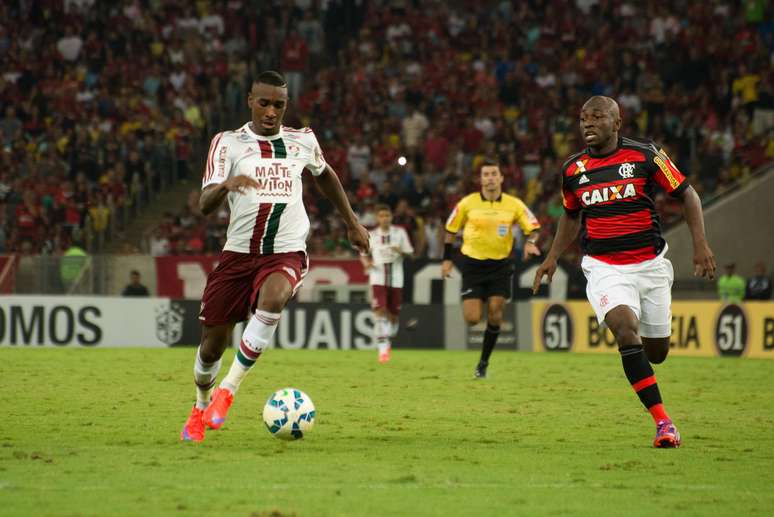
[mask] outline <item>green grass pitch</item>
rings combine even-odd
[[[377,365],[375,352],[268,350],[243,384],[223,431],[210,431],[202,444],[180,443],[179,434],[193,400],[192,367],[194,349],[5,349],[0,349],[0,515],[226,515],[230,516],[594,515],[770,515],[774,514],[774,362],[671,357],[656,369],[666,406],[683,434],[684,446],[676,451],[650,448],[655,427],[626,382],[617,356],[501,352],[494,355],[488,381],[474,381],[471,374],[478,356],[472,352],[395,350],[392,363]],[[270,436],[259,419],[263,404],[272,391],[289,385],[304,390],[313,398],[319,413],[314,430],[299,442],[282,442]],[[221,377],[234,355],[228,351]]]

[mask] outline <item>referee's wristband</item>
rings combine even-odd
[[[443,260],[451,260],[451,256],[453,248],[453,244],[448,242],[444,244]]]

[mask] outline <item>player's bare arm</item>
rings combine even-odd
[[[547,275],[549,284],[551,282],[557,266],[557,260],[567,248],[576,238],[580,229],[580,216],[570,217],[565,213],[560,217],[556,234],[550,250],[542,264],[537,269],[533,283],[533,294],[537,294],[543,277]]]
[[[712,281],[715,277],[716,263],[714,255],[708,244],[705,233],[702,207],[700,198],[693,188],[690,186],[685,189],[680,197],[682,205],[682,211],[692,236],[694,253],[693,257],[694,269],[694,276],[704,277]]]
[[[199,201],[199,209],[204,215],[208,215],[220,206],[228,193],[233,192],[245,193],[250,188],[258,189],[259,185],[254,179],[247,176],[239,175],[230,178],[222,183],[207,186],[201,193]]]
[[[442,263],[441,270],[443,278],[447,278],[451,277],[452,267],[453,269],[453,264],[450,258],[446,258],[450,255],[452,245],[456,237],[456,234],[446,231],[444,239],[444,259]]]
[[[337,175],[330,166],[326,165],[325,170],[318,176],[314,177],[315,182],[320,190],[334,205],[347,226],[347,230],[348,238],[353,247],[362,253],[370,253],[369,236],[367,230],[357,221],[357,217],[352,209],[345,192],[339,180]]]

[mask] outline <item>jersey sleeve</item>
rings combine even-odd
[[[202,185],[202,189],[210,185],[222,183],[231,176],[232,160],[230,154],[228,139],[223,131],[215,135],[212,139],[203,176]]]
[[[562,181],[561,192],[564,211],[570,217],[577,217],[581,209],[581,205],[579,200],[575,193],[567,184],[567,177],[566,169],[562,169]]]
[[[307,162],[304,166],[315,176],[320,175],[325,169],[327,165],[322,150],[314,133],[310,131],[308,135],[310,143],[310,154]]]
[[[403,254],[414,254],[414,249],[407,232],[405,228],[401,228],[401,236],[400,249]]]
[[[528,235],[534,231],[540,229],[540,225],[537,219],[523,201],[517,199],[517,205],[514,217],[514,222],[519,225],[525,235]]]
[[[689,185],[687,178],[681,173],[665,152],[661,149],[655,149],[654,145],[654,152],[652,158],[653,167],[652,168],[652,179],[669,194],[673,196],[679,196]]]
[[[468,210],[466,202],[467,198],[464,198],[459,201],[447,219],[445,228],[447,232],[456,234],[461,230],[467,220],[467,212]]]

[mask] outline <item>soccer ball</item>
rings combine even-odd
[[[315,407],[310,397],[300,390],[293,388],[284,388],[273,393],[267,401],[263,410],[263,420],[270,433],[275,437],[286,440],[294,440],[302,438],[313,426],[316,413]]]

